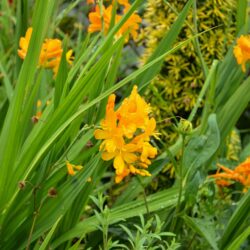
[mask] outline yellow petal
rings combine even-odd
[[[125,165],[124,161],[121,155],[120,154],[116,156],[114,160],[114,167],[116,170],[116,172],[118,175],[123,173]]]
[[[116,154],[114,153],[103,152],[102,154],[102,158],[104,161],[108,161],[114,158]]]
[[[94,131],[94,134],[95,138],[99,140],[99,139],[103,139],[107,138],[107,132],[103,130],[99,129],[98,129]]]

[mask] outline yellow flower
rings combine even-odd
[[[88,30],[91,33],[103,30],[105,35],[108,33],[110,27],[112,16],[112,10],[113,6],[111,4],[109,7],[105,8],[105,6],[102,6],[102,14],[101,16],[101,11],[99,6],[96,6],[94,11],[89,14],[89,20],[90,24]],[[142,20],[141,20],[140,16],[134,13],[130,17],[123,25],[117,33],[116,35],[116,39],[117,39],[122,36],[122,35],[128,31],[131,35],[133,39],[136,39],[138,34],[139,26]],[[130,4],[126,1],[117,1],[121,4],[124,5],[124,14],[127,12],[130,7]],[[115,25],[119,22],[122,17],[122,15],[115,14]]]
[[[240,38],[237,39],[237,44],[234,48],[234,54],[236,58],[237,62],[237,63],[242,65],[242,71],[245,72],[246,72],[246,65],[245,65],[248,60],[250,60],[250,36],[248,35],[241,35]]]
[[[137,93],[137,86],[134,86],[131,95],[123,101],[117,111],[114,110],[115,104],[115,95],[113,94],[109,97],[106,109],[106,116],[101,122],[101,129],[95,130],[94,135],[96,139],[103,140],[100,146],[100,151],[102,151],[102,159],[106,161],[114,159],[113,165],[115,169],[116,176],[115,180],[117,184],[130,174],[138,174],[144,176],[150,176],[150,173],[146,170],[151,162],[149,159],[154,158],[157,154],[157,149],[150,144],[150,136],[155,134],[156,123],[154,118],[149,118],[150,108],[143,98]]]
[[[79,169],[80,171],[83,167],[79,165],[74,165],[72,164],[68,161],[66,161],[66,165],[68,173],[68,174],[72,176],[76,174],[75,170],[79,171]]]
[[[19,41],[19,45],[20,49],[18,50],[18,54],[21,59],[24,59],[25,58],[27,53],[30,40],[32,32],[32,28],[30,28],[32,27],[28,28],[26,32],[25,37],[21,37]]]
[[[63,50],[62,47],[62,41],[58,39],[45,39],[44,43],[43,43],[39,58],[39,67],[49,68],[53,70],[55,76],[57,74],[61,59]],[[23,59],[26,57],[32,32],[32,28],[30,26],[27,31],[25,37],[21,37],[19,43],[20,49],[18,50],[18,54],[21,59]],[[71,66],[73,58],[72,54],[73,52],[74,51],[70,50],[66,53],[66,57],[67,61]]]

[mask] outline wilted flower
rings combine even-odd
[[[116,171],[116,176],[115,180],[117,184],[125,177],[131,173],[134,174],[138,174],[144,176],[150,176],[151,174],[146,170],[151,163],[150,159],[155,157],[158,150],[149,143],[150,137],[156,135],[155,131],[156,123],[154,118],[149,118],[149,114],[151,110],[149,105],[145,101],[137,92],[137,86],[134,86],[133,90],[130,96],[124,100],[116,112],[114,109],[116,96],[113,94],[109,97],[107,106],[106,107],[106,114],[105,119],[101,121],[101,129],[95,130],[94,134],[96,139],[103,140],[100,146],[100,150],[102,151],[102,159],[106,161],[114,159],[114,167]]]
[[[243,73],[244,72],[246,72],[246,65],[245,65],[250,59],[250,36],[248,35],[241,35],[240,38],[237,39],[237,44],[234,48],[234,54],[236,58],[238,64],[241,64]]]

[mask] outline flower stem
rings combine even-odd
[[[178,196],[177,205],[174,214],[171,224],[170,228],[170,232],[173,232],[175,229],[176,224],[177,220],[178,214],[180,210],[181,201],[182,197],[183,189],[183,163],[185,143],[185,135],[182,135],[182,145],[181,150],[182,154],[181,161],[179,167],[178,175],[179,181],[179,192]]]

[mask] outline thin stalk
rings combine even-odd
[[[206,104],[204,107],[202,116],[201,127],[200,131],[202,134],[205,130],[207,126],[207,123],[208,117],[215,104],[215,98],[214,100],[215,95],[216,85],[216,81],[215,76],[216,78],[216,72],[218,67],[217,66],[218,62],[216,60],[215,62],[215,66],[214,63],[210,72],[213,71],[209,76],[208,78],[211,83],[210,84],[210,88],[207,99]]]
[[[194,45],[198,55],[201,65],[204,77],[206,79],[208,75],[208,69],[206,64],[203,58],[200,47],[199,43],[199,39],[197,36],[194,40]],[[194,32],[193,36],[194,35],[198,34],[197,17],[197,4],[196,0],[194,0],[193,5],[193,16]]]
[[[136,177],[141,186],[143,190],[143,195],[145,206],[147,213],[147,217],[149,217],[150,212],[147,200],[147,196],[146,195],[144,186],[141,180],[138,176],[137,174]]]
[[[173,218],[170,228],[170,232],[174,232],[177,220],[177,217],[180,210],[181,201],[183,192],[183,164],[185,143],[185,135],[182,135],[182,144],[181,149],[182,155],[179,167],[179,172],[178,170],[179,176],[178,174],[179,182],[179,193],[176,207]]]
[[[211,94],[214,95],[215,88],[214,84],[211,84],[215,72],[218,64],[218,62],[216,59],[213,63],[208,75],[204,84],[201,90],[195,105],[193,109],[192,110],[191,114],[190,114],[188,119],[191,123],[194,118],[201,103],[206,93],[209,86],[211,85]],[[209,104],[212,101],[210,97]]]
[[[31,242],[34,229],[36,221],[38,217],[40,211],[43,204],[43,201],[42,201],[39,207],[35,212],[34,210],[34,215],[32,224],[28,239],[27,243],[26,250],[29,250],[30,248],[30,246]]]

